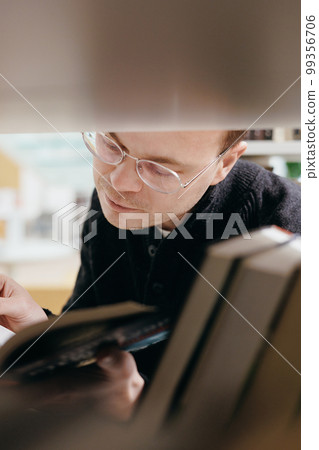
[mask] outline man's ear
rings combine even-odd
[[[219,162],[217,170],[211,183],[211,185],[215,185],[222,181],[226,177],[237,161],[246,150],[247,148],[247,142],[242,141],[233,146]]]

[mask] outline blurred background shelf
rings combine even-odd
[[[246,151],[242,158],[254,162],[275,173],[281,176],[287,177],[298,183],[301,181],[301,152],[300,129],[277,128],[264,130],[249,130],[244,137],[248,145]]]
[[[276,142],[269,140],[263,141],[248,141],[248,146],[245,156],[253,157],[254,156],[276,156],[293,157],[297,160],[300,160],[300,152],[301,150],[300,141],[294,141]]]

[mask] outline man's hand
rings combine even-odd
[[[138,372],[134,358],[130,353],[120,350],[116,347],[109,347],[99,353],[96,364],[73,369],[64,369],[51,375],[46,379],[35,381],[33,388],[35,389],[34,396],[36,403],[33,407],[42,411],[67,414],[75,414],[83,409],[92,408],[109,418],[124,421],[130,419],[144,387],[144,381]]]
[[[128,352],[119,350],[118,348],[111,348],[101,352],[98,357],[97,364],[101,371],[104,381],[103,392],[105,399],[100,404],[100,409],[112,417],[121,420],[126,420],[131,417],[145,384],[143,379],[137,369],[134,357]]]
[[[17,332],[30,325],[47,320],[46,314],[25,289],[13,280],[7,276],[0,274],[0,324],[14,332]]]

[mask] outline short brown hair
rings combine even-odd
[[[226,132],[225,138],[223,143],[222,150],[223,151],[230,147],[231,146],[236,143],[236,144],[243,140],[245,138],[246,130],[231,130]]]

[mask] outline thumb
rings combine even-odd
[[[12,299],[3,297],[0,297],[0,315],[10,315],[16,313],[17,309],[17,307],[15,303]]]
[[[116,347],[113,347],[102,350],[97,356],[97,365],[103,370],[105,374],[108,378],[116,380],[128,378],[137,370],[136,364],[134,358],[129,352],[123,351]]]

